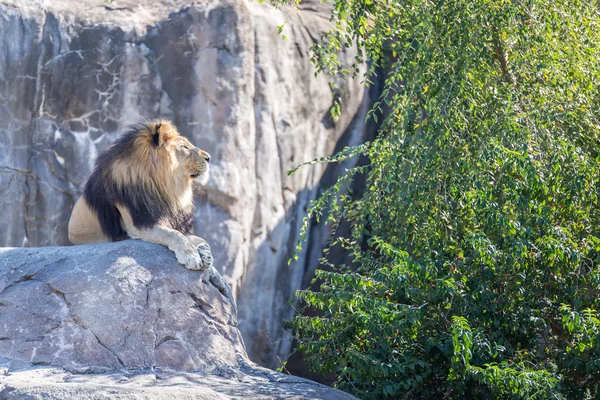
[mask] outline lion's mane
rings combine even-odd
[[[168,146],[161,145],[180,134],[168,121],[162,120],[132,126],[122,135],[104,152],[97,159],[94,170],[85,187],[83,196],[91,209],[97,214],[103,233],[113,241],[124,239],[126,234],[121,225],[119,212],[115,204],[120,204],[128,209],[135,226],[139,228],[151,228],[160,221],[185,234],[191,234],[193,230],[193,199],[191,185],[186,177],[177,175],[173,166],[175,159]]]

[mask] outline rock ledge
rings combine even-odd
[[[187,270],[178,264],[173,254],[165,247],[139,241],[129,240],[124,242],[79,246],[35,248],[0,248],[0,399],[79,399],[198,398],[205,399],[247,398],[348,399],[352,397],[334,389],[306,380],[281,374],[258,367],[249,360],[238,328],[235,304],[228,291],[219,291],[220,276],[212,269],[203,274]]]

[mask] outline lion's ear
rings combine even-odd
[[[152,134],[153,146],[160,147],[166,144],[172,137],[172,133],[169,124],[162,122],[155,122],[153,129],[151,130]]]

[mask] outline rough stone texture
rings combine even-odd
[[[125,126],[143,118],[170,117],[184,135],[213,156],[210,185],[197,191],[196,232],[210,243],[221,273],[232,286],[239,305],[240,327],[252,359],[266,366],[277,366],[277,356],[286,357],[291,343],[283,335],[281,322],[294,314],[289,302],[302,284],[306,263],[303,257],[292,269],[286,265],[298,236],[298,231],[310,200],[316,196],[324,166],[303,169],[290,178],[284,172],[306,160],[329,154],[340,140],[350,143],[362,140],[364,115],[363,92],[359,80],[339,84],[344,100],[344,114],[336,123],[327,116],[333,99],[326,76],[313,77],[314,68],[309,59],[309,47],[328,26],[329,6],[316,0],[303,0],[299,12],[238,0],[116,0],[108,5],[101,0],[3,0],[0,4],[0,208],[3,212],[0,246],[43,246],[67,244],[67,224],[72,206],[80,194],[98,153],[113,141]],[[276,26],[286,21],[285,41],[278,36]],[[352,60],[355,52],[349,50],[341,59]]]
[[[298,400],[320,399],[329,400],[351,400],[355,398],[345,393],[308,380],[278,373],[259,367],[249,367],[239,371],[231,371],[218,375],[167,371],[141,372],[120,372],[101,374],[73,374],[61,369],[42,367],[44,368],[12,372],[0,377],[0,399],[14,400],[18,399],[27,400],[115,400],[143,399],[162,400],[219,400],[234,399],[271,400],[275,399]]]
[[[237,366],[238,359],[245,359],[246,354],[237,326],[234,303],[216,289],[207,275],[185,269],[174,260],[174,255],[166,247],[133,240],[115,243],[79,246],[0,250],[0,363],[7,363],[12,370],[37,365],[59,366],[77,372],[101,372],[122,368],[169,368],[177,370],[202,370]]]
[[[140,241],[129,240],[124,242],[94,245],[26,249],[8,248],[0,249],[0,399],[105,399],[178,398],[225,399],[229,398],[352,399],[349,395],[304,379],[288,376],[258,367],[248,359],[237,323],[235,307],[231,295],[221,293],[213,282],[220,275],[190,271],[178,264],[173,254],[165,247]]]

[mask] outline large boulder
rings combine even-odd
[[[310,381],[281,374],[259,367],[249,360],[238,328],[235,304],[229,292],[222,287],[219,274],[210,269],[204,273],[189,271],[178,264],[173,254],[165,247],[135,240],[82,246],[20,249],[16,248],[0,248],[0,398],[80,399],[101,398],[244,398],[352,399],[348,395]]]
[[[102,0],[0,1],[0,207],[3,211],[3,228],[0,232],[0,246],[39,246],[68,245],[67,224],[72,207],[82,191],[98,153],[115,140],[124,127],[145,118],[163,116],[172,119],[184,135],[213,156],[211,181],[197,192],[196,231],[208,241],[216,254],[215,262],[240,302],[240,329],[250,345],[250,357],[264,365],[277,365],[277,354],[284,358],[290,349],[290,340],[282,340],[282,321],[294,315],[289,301],[302,284],[307,267],[304,256],[291,268],[286,264],[296,244],[308,204],[317,194],[324,167],[305,168],[288,178],[286,171],[307,160],[332,153],[336,145],[362,141],[365,108],[360,80],[333,82],[325,76],[314,77],[314,68],[310,61],[310,47],[329,26],[330,7],[317,0],[304,0],[298,11],[240,0],[117,0],[107,3]],[[341,118],[334,122],[328,115],[334,98],[329,83],[334,85],[344,104]],[[356,52],[350,48],[340,55],[343,62],[351,62]],[[286,41],[278,35],[276,26],[285,23]],[[312,243],[309,235],[309,247],[319,247],[325,239]]]

